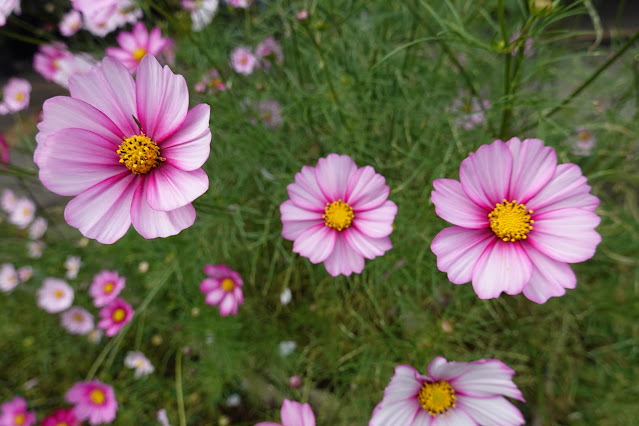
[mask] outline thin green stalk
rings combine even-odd
[[[184,403],[182,383],[182,350],[181,348],[177,351],[176,358],[176,393],[178,408],[179,422],[180,426],[186,426],[186,419]]]
[[[503,75],[504,89],[504,95],[505,105],[502,111],[502,116],[499,134],[500,138],[506,138],[510,121],[512,114],[511,80],[511,68],[512,56],[511,52],[504,48],[504,71]],[[508,46],[509,42],[509,37],[506,26],[504,4],[503,0],[498,0],[498,8],[499,22],[501,30],[504,47]]]

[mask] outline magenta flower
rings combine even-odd
[[[206,265],[203,270],[209,277],[204,279],[200,286],[200,290],[206,294],[205,302],[212,306],[218,305],[222,316],[226,316],[230,314],[237,315],[238,306],[242,304],[244,300],[242,291],[243,281],[239,274],[226,265],[221,264],[219,265]]]
[[[282,422],[281,424],[272,422],[261,422],[256,424],[255,426],[315,426],[315,417],[313,411],[308,403],[301,404],[301,403],[285,399],[283,402],[281,409],[281,418]]]
[[[34,412],[27,412],[27,403],[22,397],[14,397],[11,401],[5,402],[0,405],[0,425],[5,426],[29,426],[35,424],[36,420],[36,416]]]
[[[428,425],[432,426],[455,425],[497,425],[504,426],[524,424],[524,419],[520,411],[503,396],[525,401],[521,393],[512,380],[514,371],[499,360],[493,359],[468,362],[447,362],[443,357],[437,357],[428,365],[428,376],[423,376],[410,366],[400,365],[395,368],[395,373],[385,390],[383,399],[374,409],[369,426],[381,426],[396,425],[409,426]]]
[[[115,58],[125,65],[131,73],[136,72],[143,57],[147,54],[158,56],[163,53],[174,44],[172,38],[163,38],[159,27],[154,27],[149,33],[142,21],[135,24],[132,32],[121,31],[117,36],[117,40],[120,47],[107,47],[105,51],[107,55]]]
[[[102,307],[108,304],[116,298],[125,286],[126,279],[118,275],[117,271],[112,271],[104,270],[94,276],[93,282],[89,288],[89,293],[93,299],[93,302],[96,307]]]
[[[295,183],[289,184],[287,188],[290,199],[281,204],[280,209],[283,225],[282,236],[286,239],[294,241],[293,251],[309,259],[313,263],[323,262],[329,274],[336,276],[342,274],[361,273],[364,266],[364,258],[372,259],[383,254],[393,247],[389,236],[393,229],[393,222],[398,207],[391,201],[387,200],[390,190],[385,183],[385,178],[379,174],[370,166],[359,168],[348,155],[329,154],[326,158],[321,158],[315,167],[305,166],[295,177]]]
[[[99,328],[104,330],[107,336],[111,337],[118,333],[124,326],[132,320],[134,313],[134,311],[130,305],[124,300],[120,298],[116,298],[111,302],[100,310],[99,314],[101,318],[98,324]]]
[[[31,89],[31,85],[27,80],[20,78],[14,78],[9,79],[3,89],[3,99],[0,103],[0,115],[11,114],[26,109],[29,105]]]
[[[101,64],[88,73],[71,79],[70,85],[71,97],[57,97],[47,100],[43,107],[43,121],[38,124],[37,147],[33,159],[40,168],[40,179],[47,188],[60,195],[75,196],[65,208],[65,219],[85,236],[106,244],[114,243],[126,233],[131,224],[145,238],[165,237],[176,234],[195,223],[195,211],[191,202],[208,190],[208,177],[201,167],[209,156],[211,135],[209,127],[210,106],[201,103],[188,111],[188,88],[183,77],[172,73],[168,66],[162,67],[151,54],[142,60],[135,82],[125,66],[112,58],[105,58]]]
[[[237,73],[245,75],[249,75],[253,73],[254,69],[259,67],[259,61],[252,52],[248,48],[241,46],[235,48],[231,54],[231,66]]]
[[[66,401],[74,405],[73,412],[78,421],[88,420],[91,425],[103,423],[110,423],[115,419],[118,406],[116,398],[112,387],[104,383],[97,380],[78,382],[73,385],[66,394]]]
[[[73,35],[82,28],[82,17],[81,13],[74,9],[72,9],[67,13],[63,16],[59,24],[59,29],[61,34],[66,37],[69,37]]]
[[[444,229],[432,241],[431,248],[437,257],[438,270],[447,273],[451,283],[462,284],[471,281],[478,296],[483,299],[498,297],[502,291],[512,295],[522,292],[528,299],[543,304],[548,298],[563,295],[566,289],[576,287],[576,277],[568,264],[584,261],[592,257],[601,238],[595,229],[601,220],[594,212],[600,200],[589,193],[590,189],[576,164],[557,164],[554,148],[544,146],[542,140],[514,138],[505,143],[499,140],[490,145],[483,145],[460,164],[460,180],[438,179],[434,181],[435,191],[431,195],[437,215],[456,226]]]
[[[59,408],[52,414],[46,417],[42,422],[42,426],[59,426],[63,425],[70,426],[77,426],[79,425],[78,421],[73,413],[73,409],[65,409]]]

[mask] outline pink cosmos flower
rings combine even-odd
[[[483,299],[498,297],[502,291],[512,295],[522,292],[529,299],[537,303],[544,303],[551,297],[564,295],[566,288],[576,287],[576,277],[568,264],[584,261],[592,257],[601,238],[595,229],[601,220],[594,212],[600,200],[592,195],[580,168],[574,164],[557,164],[554,148],[544,146],[542,140],[514,138],[505,143],[499,140],[490,145],[483,145],[460,164],[460,182],[452,179],[436,179],[433,184],[435,189],[431,197],[438,215],[455,226],[444,229],[432,241],[431,248],[437,257],[438,270],[447,273],[451,283],[462,284],[471,281],[478,296]]]
[[[82,264],[81,258],[78,256],[68,256],[65,261],[64,266],[67,271],[65,275],[66,279],[75,279],[77,276],[80,268]]]
[[[73,302],[74,296],[73,289],[63,280],[55,278],[46,278],[43,282],[42,286],[37,293],[38,298],[37,303],[40,308],[50,313],[59,313],[69,308]]]
[[[227,4],[232,7],[235,8],[247,8],[251,5],[252,1],[253,0],[227,0]]]
[[[5,426],[29,426],[35,424],[36,420],[35,412],[27,412],[27,403],[22,397],[14,397],[11,401],[5,402],[0,405],[0,425]]]
[[[209,277],[204,279],[200,286],[200,290],[206,294],[205,302],[212,306],[219,305],[220,313],[223,317],[230,314],[237,315],[238,306],[243,304],[243,293],[241,288],[243,285],[243,280],[239,274],[226,265],[206,265],[203,270]]]
[[[161,409],[157,411],[157,419],[161,426],[170,426],[170,425],[166,409]]]
[[[20,0],[2,0],[0,3],[0,28],[6,24],[6,18],[13,13],[20,15],[21,11],[20,6]]]
[[[203,103],[189,110],[188,90],[184,77],[172,73],[167,65],[163,69],[153,55],[146,55],[142,61],[135,82],[125,66],[113,58],[105,58],[100,65],[88,73],[71,79],[70,85],[71,97],[57,97],[47,100],[43,107],[43,121],[37,125],[40,131],[36,136],[38,144],[33,159],[40,168],[40,179],[47,188],[60,195],[75,196],[65,208],[65,219],[85,236],[106,244],[114,243],[126,233],[131,224],[145,238],[165,237],[176,234],[195,223],[195,210],[191,203],[208,189],[208,177],[201,167],[209,156],[211,135],[209,125],[210,107]]]
[[[331,154],[319,160],[316,167],[305,166],[295,177],[295,183],[288,185],[287,189],[290,199],[281,204],[280,209],[283,225],[282,236],[286,239],[294,241],[293,251],[309,258],[312,263],[324,262],[327,272],[333,276],[343,274],[349,276],[352,272],[361,273],[364,266],[364,258],[372,259],[383,254],[393,247],[389,237],[393,229],[392,224],[398,208],[392,201],[387,200],[390,190],[385,183],[385,178],[379,174],[370,166],[359,168],[348,155]]]
[[[301,403],[285,399],[283,402],[281,409],[281,418],[282,422],[281,424],[272,422],[261,422],[256,424],[255,426],[315,426],[315,417],[313,411],[308,403],[301,404]]]
[[[21,198],[16,201],[13,209],[10,214],[8,219],[9,223],[14,225],[21,229],[25,229],[31,223],[34,218],[35,212],[36,207],[33,201],[27,198]]]
[[[73,408],[65,409],[59,408],[52,414],[46,417],[42,422],[42,426],[77,426],[79,425],[78,421],[73,413]]]
[[[59,24],[59,29],[61,34],[66,37],[69,37],[73,35],[82,28],[82,17],[81,13],[74,9],[72,9],[67,13],[63,16]]]
[[[245,75],[249,75],[253,73],[254,69],[259,67],[259,61],[248,48],[241,46],[235,48],[231,54],[231,66],[237,73]]]
[[[132,320],[134,313],[134,311],[130,305],[124,300],[120,298],[116,298],[111,302],[100,310],[99,314],[101,318],[98,324],[99,328],[104,330],[107,336],[111,337],[118,333],[124,326]]]
[[[27,248],[29,257],[34,258],[40,258],[42,255],[43,250],[45,249],[46,245],[44,242],[40,241],[32,241],[28,243],[27,244]]]
[[[261,61],[265,69],[269,69],[271,65],[270,59],[274,59],[279,64],[283,64],[284,56],[283,51],[281,45],[271,36],[267,37],[256,47],[255,52],[257,56]]]
[[[13,264],[5,263],[0,266],[0,291],[5,292],[10,292],[20,283],[18,274]]]
[[[135,0],[72,0],[73,8],[83,13],[84,19],[84,28],[96,36],[103,37],[117,28],[123,26],[128,23],[136,23],[142,16],[142,12],[136,5]]]
[[[125,286],[126,279],[118,275],[117,271],[111,271],[105,270],[95,275],[92,283],[89,289],[89,293],[93,299],[93,302],[96,307],[102,307],[108,304],[116,298]]]
[[[219,0],[182,0],[181,4],[183,8],[190,12],[192,23],[192,31],[199,31],[211,23],[217,11]]]
[[[31,89],[31,85],[27,80],[20,78],[14,78],[9,79],[3,89],[3,99],[0,105],[0,115],[11,114],[26,109],[29,105]]]
[[[69,80],[71,76],[84,74],[89,71],[96,63],[94,59],[86,53],[76,54],[71,53],[63,43],[56,42],[49,45],[42,45],[34,56],[34,60],[33,65],[35,70],[43,76],[46,80],[54,82],[65,88],[69,88]]]
[[[226,86],[219,73],[217,69],[211,69],[208,76],[204,76],[194,87],[195,91],[199,93],[203,93],[206,92],[207,88],[210,87],[217,91],[225,91],[227,87]]]
[[[29,227],[28,232],[30,238],[36,240],[42,238],[47,229],[47,220],[41,217],[39,217],[33,221]]]
[[[127,67],[131,73],[136,72],[142,59],[147,53],[155,56],[159,56],[174,44],[173,39],[162,37],[161,30],[156,26],[149,33],[142,21],[135,24],[132,32],[121,31],[117,36],[117,40],[120,47],[106,47],[106,54],[117,59]]]
[[[427,376],[422,375],[410,366],[400,365],[395,368],[395,373],[384,392],[384,397],[374,410],[368,426],[381,426],[396,425],[409,426],[428,425],[432,426],[455,425],[497,425],[504,426],[524,424],[524,419],[520,411],[503,396],[525,401],[521,393],[512,380],[514,371],[498,360],[494,359],[465,362],[447,362],[443,357],[437,357],[429,364]]]
[[[587,130],[583,128],[576,129],[576,136],[575,140],[571,140],[572,154],[579,156],[589,156],[596,143],[596,140],[592,133]]]
[[[280,104],[276,101],[272,99],[260,100],[262,101],[257,102],[256,107],[256,111],[258,115],[264,126],[270,129],[274,129],[278,127],[282,124],[283,119],[281,113]]]
[[[461,93],[453,102],[451,106],[447,110],[458,117],[455,121],[456,126],[465,130],[471,130],[485,122],[485,111],[491,108],[491,103],[487,100],[481,100],[475,97],[469,97],[468,95]]]
[[[142,352],[138,351],[129,351],[126,355],[124,362],[125,366],[132,369],[135,369],[135,377],[136,379],[150,374],[154,372],[154,367],[150,361]]]
[[[72,334],[85,335],[90,333],[94,328],[94,318],[88,311],[80,307],[73,307],[61,314],[61,324],[68,332]]]
[[[1,206],[5,213],[11,214],[15,208],[17,203],[18,199],[14,192],[11,189],[5,188],[2,193],[1,200]]]
[[[18,268],[17,273],[18,279],[20,283],[23,283],[29,280],[33,275],[33,268],[30,266],[25,266]],[[1,286],[0,289],[1,291]]]
[[[110,423],[115,419],[118,406],[116,398],[112,387],[104,383],[97,380],[81,382],[76,382],[66,394],[66,401],[74,405],[73,412],[78,421],[88,420],[91,425],[103,423]]]

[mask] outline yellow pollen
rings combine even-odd
[[[135,174],[146,174],[152,169],[158,166],[165,158],[161,157],[158,145],[142,133],[142,134],[129,137],[124,139],[123,143],[118,146],[117,152],[120,156],[119,162],[124,164]]]
[[[79,314],[75,314],[77,315],[73,315],[75,316],[73,317],[76,322],[83,322],[83,316]]]
[[[56,290],[58,291],[55,291],[54,296],[55,298],[59,298],[63,297],[64,293],[60,290]]]
[[[138,47],[132,53],[134,60],[139,62],[147,53],[147,52],[144,48],[140,47]]]
[[[57,422],[55,426],[70,426],[65,422],[59,422],[58,424]]]
[[[25,97],[23,93],[22,92],[18,92],[15,97],[16,100],[18,101],[22,101],[24,98]]]
[[[579,133],[579,139],[582,140],[588,140],[590,137],[590,133],[586,131],[584,131]]]
[[[111,282],[107,282],[109,283],[105,284],[103,291],[108,294],[111,293],[114,289],[114,284]]]
[[[232,291],[234,289],[235,285],[234,281],[233,280],[229,278],[224,278],[221,284],[222,289],[228,292]]]
[[[417,396],[418,401],[423,409],[428,411],[431,416],[443,415],[447,413],[451,408],[455,408],[455,404],[456,398],[454,389],[448,382],[444,381],[434,382],[435,383],[424,382]]]
[[[112,318],[115,322],[119,322],[123,321],[126,315],[126,314],[125,310],[121,308],[117,308],[117,309],[113,311]]]
[[[32,211],[28,208],[24,208],[23,210],[23,214],[24,216],[28,216],[31,212]]]
[[[353,210],[350,206],[340,200],[330,203],[326,202],[325,214],[322,216],[325,221],[325,225],[337,230],[340,231],[350,226],[354,218]]]
[[[94,389],[90,394],[89,399],[95,404],[102,404],[105,402],[106,398],[104,392],[98,389]]]
[[[498,237],[507,242],[512,242],[528,238],[527,234],[533,229],[531,215],[534,210],[526,210],[525,204],[517,204],[516,199],[509,203],[505,198],[502,203],[496,205],[495,209],[488,215],[491,229]]]
[[[21,414],[16,415],[14,419],[14,424],[19,425],[20,425],[24,424],[25,420],[25,416],[23,413],[19,413]]]

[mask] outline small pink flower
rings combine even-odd
[[[6,24],[6,18],[13,13],[20,15],[21,11],[20,6],[20,0],[2,0],[0,3],[0,28]]]
[[[251,5],[252,1],[253,0],[227,0],[227,4],[232,7],[235,8],[247,8]]]
[[[8,218],[8,222],[16,226],[21,229],[25,229],[32,221],[34,217],[35,213],[35,205],[33,201],[27,198],[21,198],[16,201],[15,205]]]
[[[231,66],[237,73],[245,75],[249,75],[253,73],[254,69],[259,67],[259,61],[248,48],[241,46],[235,48],[231,54]]]
[[[31,89],[31,85],[27,80],[20,78],[14,78],[9,79],[3,89],[3,99],[0,105],[0,115],[7,114],[11,114],[26,109],[29,105]]]
[[[309,10],[305,8],[299,10],[295,13],[295,17],[298,21],[302,22],[308,20],[308,19],[310,16]]]
[[[269,69],[271,65],[270,60],[274,59],[278,64],[283,64],[284,56],[282,48],[279,42],[278,42],[272,37],[267,37],[256,47],[255,52],[257,56],[261,61],[265,69]]]
[[[280,205],[283,226],[282,235],[285,239],[294,241],[293,251],[309,259],[313,263],[323,262],[329,274],[336,276],[342,274],[349,276],[354,272],[360,274],[364,266],[364,258],[372,259],[383,254],[393,247],[390,238],[397,207],[392,201],[387,200],[390,190],[385,183],[385,178],[379,174],[370,166],[359,168],[348,155],[331,154],[319,160],[316,167],[305,166],[295,177],[295,183],[288,185],[287,189],[290,199]]]
[[[471,130],[485,122],[485,111],[491,108],[490,102],[486,100],[481,100],[461,93],[453,102],[451,106],[447,110],[452,114],[458,116],[458,117],[455,121],[456,126],[465,130]]]
[[[573,155],[582,156],[587,156],[591,155],[592,150],[596,144],[596,140],[592,133],[587,130],[583,128],[576,129],[576,135],[575,139],[571,140],[570,143],[572,150]]]
[[[315,426],[315,417],[313,411],[308,403],[301,404],[301,403],[285,399],[283,402],[281,409],[281,418],[282,422],[281,424],[272,422],[261,422],[256,424],[255,426]]]
[[[27,248],[29,257],[34,258],[40,258],[42,255],[43,250],[46,248],[46,244],[39,240],[37,241],[32,241],[28,243],[27,244]]]
[[[1,204],[2,208],[6,213],[11,214],[15,208],[17,203],[18,199],[14,192],[9,189],[4,189],[2,193],[1,200]]]
[[[14,397],[11,401],[5,402],[0,405],[0,425],[5,426],[29,426],[35,424],[36,420],[35,412],[27,412],[27,403],[22,397]]]
[[[17,271],[18,278],[20,283],[22,283],[28,281],[33,275],[33,268],[30,266],[26,266],[19,268]]]
[[[132,24],[138,21],[142,16],[142,12],[136,5],[135,0],[72,0],[73,8],[83,13],[84,20],[84,28],[96,36],[103,37],[117,28],[125,25],[128,23]]]
[[[66,409],[59,408],[52,414],[46,417],[42,422],[42,426],[78,426],[80,425],[74,414],[72,408]]]
[[[102,307],[108,304],[116,298],[125,286],[126,279],[118,275],[117,271],[112,271],[104,270],[94,276],[93,282],[89,288],[89,293],[93,299],[93,302],[96,307]]]
[[[161,426],[170,426],[170,425],[166,409],[161,409],[157,411],[157,419]]]
[[[75,75],[81,75],[89,71],[95,64],[95,60],[89,55],[85,53],[75,54],[69,52],[65,44],[59,42],[55,42],[50,45],[42,45],[34,56],[33,66],[35,70],[43,76],[46,80],[54,82],[65,88],[69,88],[69,79]]]
[[[103,423],[110,423],[115,419],[118,406],[116,398],[112,387],[104,383],[97,380],[81,382],[76,382],[66,394],[66,401],[74,405],[73,412],[78,421],[88,420],[91,425]]]
[[[278,127],[282,124],[283,118],[282,119],[280,104],[276,101],[272,99],[267,99],[265,100],[258,101],[255,107],[256,112],[260,120],[264,126],[270,129],[274,129]]]
[[[72,9],[67,13],[63,16],[59,24],[59,29],[61,34],[66,37],[69,37],[73,35],[82,28],[82,17],[81,13],[74,9]]]
[[[514,138],[505,143],[499,140],[490,145],[483,145],[460,164],[460,181],[449,179],[436,179],[433,184],[435,191],[430,195],[438,216],[454,225],[443,230],[432,240],[431,249],[437,257],[438,270],[446,272],[451,283],[462,284],[471,281],[476,294],[482,299],[499,297],[501,291],[512,295],[522,293],[535,303],[545,303],[549,298],[564,295],[566,288],[576,287],[576,276],[568,264],[584,261],[592,257],[601,238],[595,230],[601,220],[594,212],[599,203],[598,198],[590,194],[590,187],[576,164],[558,164],[554,148],[544,146],[542,140]]]
[[[77,276],[80,268],[82,264],[81,258],[78,256],[68,256],[65,261],[64,266],[67,271],[65,275],[66,279],[75,279]]]
[[[74,293],[72,288],[63,280],[55,278],[46,278],[43,282],[42,286],[37,293],[38,298],[37,303],[40,308],[50,313],[58,313],[67,309],[72,305],[74,298]]]
[[[114,336],[116,334],[128,323],[133,319],[134,311],[130,305],[124,300],[120,298],[116,298],[111,302],[100,310],[99,314],[101,318],[98,324],[98,328],[105,330],[105,334],[110,337]]]
[[[192,21],[192,31],[199,31],[211,23],[218,9],[218,0],[182,0],[181,4],[186,10],[190,12]]]
[[[85,335],[90,333],[94,328],[94,318],[88,311],[80,307],[73,307],[61,314],[61,324],[68,332],[72,334]]]
[[[207,88],[210,87],[218,91],[226,91],[226,85],[220,76],[219,72],[215,69],[211,69],[208,76],[204,76],[194,87],[195,91],[199,93],[203,93],[206,92]]]
[[[0,266],[0,291],[5,292],[9,292],[13,290],[20,282],[19,277],[15,268],[13,264],[5,263]]]
[[[529,37],[524,41],[519,41],[519,44],[511,53],[514,57],[516,54],[523,45],[524,50],[523,54],[528,57],[532,57],[535,53],[532,48],[533,42],[533,38]],[[509,40],[511,44],[518,40],[522,35],[519,33],[512,36]]]
[[[172,38],[163,38],[159,27],[154,27],[149,33],[142,21],[135,24],[132,32],[121,31],[117,36],[117,40],[120,47],[106,47],[106,54],[118,60],[126,66],[132,74],[136,72],[143,57],[147,54],[158,56],[163,53],[174,44]]]
[[[369,426],[378,426],[399,425],[406,426],[429,425],[433,426],[456,425],[498,425],[507,426],[524,424],[524,419],[520,411],[503,396],[525,401],[521,393],[511,379],[515,372],[499,360],[493,359],[470,362],[447,362],[443,357],[437,357],[429,364],[427,376],[422,375],[410,366],[400,365],[395,368],[395,373],[385,390],[383,399],[374,409]]]
[[[238,306],[243,304],[243,293],[241,288],[243,285],[243,280],[239,274],[226,265],[206,265],[203,270],[209,277],[204,279],[200,286],[200,290],[206,294],[205,302],[212,306],[219,305],[220,313],[223,317],[230,314],[237,315]]]
[[[41,217],[39,217],[33,221],[29,227],[28,231],[30,239],[36,240],[42,238],[47,229],[47,220]]]
[[[154,372],[154,367],[150,361],[142,352],[138,351],[129,351],[126,355],[124,362],[125,366],[132,369],[135,369],[135,377],[136,379],[150,374]]]

